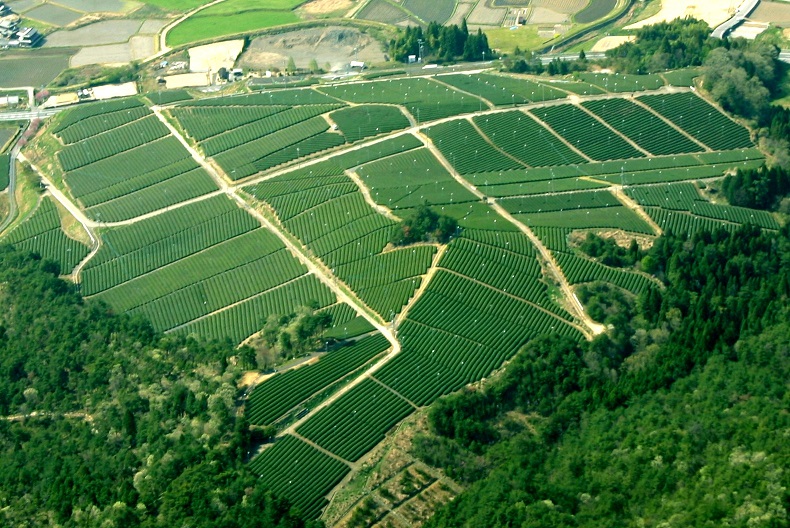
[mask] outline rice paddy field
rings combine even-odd
[[[2,237],[57,261],[64,275],[73,274],[84,296],[104,301],[119,312],[147,317],[158,331],[243,342],[259,334],[269,317],[288,315],[306,307],[332,315],[323,337],[339,344],[306,367],[278,374],[255,386],[247,411],[252,424],[293,425],[294,434],[285,434],[249,463],[256,476],[314,517],[319,518],[333,488],[405,417],[442,396],[489,375],[530,339],[544,332],[584,339],[592,334],[570,302],[558,302],[558,280],[570,286],[604,281],[635,297],[660,284],[637,270],[609,267],[578,252],[568,241],[573,232],[616,232],[625,237],[654,237],[666,230],[733,229],[747,222],[772,231],[781,225],[771,214],[707,201],[698,183],[719,179],[729,170],[759,166],[764,161],[748,130],[689,89],[662,90],[663,79],[585,77],[571,91],[546,79],[481,75],[399,78],[196,99],[184,91],[77,106],[47,123],[42,145],[56,145],[51,177],[84,216],[94,247],[66,236],[67,217],[46,194],[28,220]],[[432,238],[406,246],[392,245],[393,236],[424,207],[459,224],[448,242]],[[556,264],[537,258],[545,250]]]

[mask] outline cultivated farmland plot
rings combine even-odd
[[[58,115],[50,131],[64,146],[60,154],[65,186],[88,216],[99,221],[100,248],[80,274],[82,294],[105,301],[118,312],[145,315],[159,331],[242,342],[261,330],[268,316],[289,314],[308,305],[333,316],[323,338],[355,341],[322,354],[316,363],[273,376],[253,389],[245,408],[251,423],[283,427],[299,416],[294,435],[285,435],[251,462],[250,469],[277,493],[316,518],[329,492],[370,449],[415,408],[489,375],[534,336],[551,332],[582,340],[584,328],[557,300],[553,274],[523,231],[528,226],[554,255],[570,285],[602,280],[637,295],[657,285],[647,275],[605,266],[572,250],[567,242],[572,231],[615,229],[646,235],[656,234],[634,202],[663,230],[686,231],[751,223],[772,230],[780,226],[771,214],[704,201],[692,181],[721,177],[727,170],[757,166],[764,160],[745,129],[693,93],[586,100],[585,94],[659,87],[660,78],[597,77],[554,83],[489,74],[379,80],[182,101],[177,93],[163,113],[234,181],[322,151],[322,159],[256,176],[242,186],[226,180],[220,193],[214,180],[138,97],[84,105]],[[64,235],[55,206],[46,198],[30,219],[4,238],[58,260],[66,273],[87,254],[88,248]],[[398,224],[422,204],[458,220],[460,229],[445,247],[433,242],[397,248],[388,244]],[[581,94],[579,104],[556,103],[519,109],[491,108],[567,97],[568,93]],[[353,387],[316,413],[315,404],[353,381]],[[342,303],[328,284],[348,294]],[[421,7],[425,17],[443,6]],[[387,356],[397,338],[401,352]],[[269,221],[279,234],[261,227]]]
[[[702,199],[694,185],[690,183],[631,188],[626,191],[629,195],[642,205],[656,207],[678,211],[684,211],[696,216],[720,220],[736,224],[751,224],[768,229],[779,229],[779,225],[775,217],[767,212],[734,206],[714,204]],[[666,222],[670,218],[670,214],[662,214],[661,218]]]
[[[277,177],[247,189],[254,197],[267,201],[275,210],[287,229],[293,233],[341,279],[349,285],[370,308],[389,321],[398,312],[420,285],[421,277],[430,265],[436,247],[405,248],[383,253],[396,223],[374,210],[366,201],[357,186],[337,168],[332,176],[320,171],[314,173],[303,170]]]
[[[657,95],[642,96],[637,99],[651,107],[657,112],[675,123],[682,129],[714,150],[727,150],[741,148],[748,148],[753,146],[748,130],[736,123],[699,97],[692,93],[681,93],[679,94]]]
[[[576,106],[568,104],[569,105],[551,106],[532,111],[533,115],[547,124],[559,135],[566,139],[569,144],[594,160],[606,160],[641,157],[645,155],[638,151],[615,132]]]
[[[168,129],[136,97],[105,103],[96,103],[67,112],[52,129],[67,146],[57,154],[65,172],[65,180],[72,193],[86,208],[86,215],[100,222],[113,222],[126,220],[209,193],[218,189],[211,177],[191,158],[189,152],[170,134]]]
[[[340,132],[345,136],[348,141],[353,142],[368,137],[390,132],[409,127],[409,121],[399,108],[394,106],[372,105],[361,105],[335,111],[330,114],[330,118],[337,124]]]
[[[4,190],[8,187],[9,183],[10,155],[6,154],[0,154],[0,191]]]
[[[269,489],[278,496],[288,500],[308,518],[317,517],[326,502],[325,496],[350,470],[347,465],[325,454],[293,436],[288,435],[280,439],[271,447],[250,462],[250,470],[261,478]]]
[[[89,254],[89,249],[86,245],[66,236],[61,227],[61,222],[58,211],[50,199],[44,198],[29,218],[1,240],[4,243],[12,244],[20,249],[37,253],[42,257],[58,263],[62,274],[69,274],[74,267]]]
[[[356,103],[382,103],[403,105],[415,119],[419,123],[463,113],[473,112],[480,109],[480,100],[476,97],[462,93],[437,82],[424,78],[413,79],[391,79],[371,82],[346,84],[319,88],[322,92],[341,100]]]
[[[394,210],[413,207],[425,204],[435,205],[460,203],[476,201],[476,197],[457,182],[428,150],[423,148],[396,155],[367,164],[358,169],[358,174],[369,188],[374,202]]]
[[[538,83],[526,78],[519,78],[485,74],[470,75],[464,74],[441,75],[435,78],[437,81],[448,84],[482,98],[498,106],[503,106],[552,100],[564,98],[567,94],[546,84]]]
[[[425,22],[436,22],[441,24],[447,21],[452,15],[456,4],[456,0],[435,0],[428,2],[421,0],[404,0],[402,4],[404,8],[412,13],[421,20]]]
[[[530,116],[521,112],[509,112],[475,117],[474,122],[489,139],[506,153],[533,167],[576,164],[584,162],[583,158],[566,145],[562,140],[537,122]]]
[[[500,151],[486,140],[468,120],[457,120],[451,122],[443,123],[426,129],[426,133],[448,161],[462,174],[481,172],[485,170],[510,170],[524,167],[524,165]]]
[[[311,396],[333,383],[340,380],[364,365],[390,347],[390,343],[380,334],[375,334],[350,345],[338,349],[321,356],[318,362],[279,374],[257,386],[250,396],[246,410],[247,415],[251,423],[260,425],[273,423],[284,415],[290,410],[306,400]]]
[[[611,126],[635,142],[641,147],[654,155],[667,155],[688,152],[700,152],[703,148],[645,109],[624,99],[611,99],[585,102],[583,106],[601,117]]]
[[[654,90],[662,87],[665,83],[663,79],[658,75],[607,74],[597,73],[583,72],[577,74],[578,78],[582,81],[599,87],[608,92],[618,93],[650,90]]]

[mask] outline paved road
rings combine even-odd
[[[52,116],[65,109],[66,108],[50,108],[48,109],[38,109],[31,111],[26,111],[4,112],[0,113],[0,121],[29,121],[33,119],[44,119]]]
[[[711,35],[712,37],[721,39],[725,37],[730,31],[734,29],[740,24],[745,21],[749,14],[754,11],[759,4],[761,0],[745,0],[737,9],[735,15],[730,19],[726,21],[714,29]]]
[[[563,61],[573,61],[579,59],[579,53],[568,53],[564,54],[547,54],[539,57],[542,65],[547,65],[556,59]],[[596,60],[605,58],[606,56],[605,52],[585,52],[586,58],[589,60]]]

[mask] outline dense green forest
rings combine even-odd
[[[745,226],[737,232],[701,233],[691,238],[669,234],[659,238],[645,256],[666,288],[651,290],[610,321],[619,328],[586,344],[547,335],[528,344],[498,377],[483,390],[468,390],[441,400],[429,414],[433,434],[420,437],[413,448],[418,455],[472,486],[431,520],[431,527],[468,526],[679,526],[787,526],[790,502],[788,386],[790,375],[790,230],[770,234]]]
[[[410,55],[432,61],[451,61],[455,59],[472,60],[484,60],[486,56],[492,59],[494,55],[489,46],[487,37],[479,28],[477,32],[469,32],[465,18],[460,27],[456,25],[443,26],[435,22],[430,22],[424,30],[421,26],[409,26],[396,38],[389,42],[389,52],[393,60],[405,63]]]
[[[245,462],[250,447],[249,426],[236,412],[238,369],[232,362],[237,351],[230,345],[200,343],[193,340],[155,334],[146,321],[113,315],[100,303],[83,301],[73,285],[58,278],[58,266],[3,245],[0,254],[0,416],[0,526],[143,526],[147,527],[202,526],[245,527],[310,527],[285,503],[271,496],[247,470]]]

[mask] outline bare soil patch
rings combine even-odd
[[[754,21],[770,23],[782,27],[790,26],[790,3],[786,2],[770,2],[762,1],[749,18]]]
[[[472,11],[467,20],[468,24],[477,26],[478,25],[499,26],[502,22],[508,11],[506,8],[493,8],[488,6],[486,0],[480,0]]]
[[[694,1],[686,0],[661,0],[661,11],[655,15],[626,27],[625,29],[636,29],[661,22],[670,21],[677,18],[692,17],[706,21],[711,27],[715,27],[732,17],[742,0],[698,0]]]
[[[117,64],[130,62],[132,58],[131,48],[129,43],[123,43],[119,44],[109,44],[97,46],[85,47],[72,57],[70,63],[70,67],[76,67],[97,64]]]
[[[43,47],[63,47],[96,46],[110,44],[125,43],[139,30],[142,24],[142,20],[124,19],[107,20],[87,25],[74,30],[63,30],[54,32],[48,36]]]
[[[581,10],[589,3],[588,0],[531,0],[530,5],[534,7],[548,8],[556,12],[568,14],[573,14]]]
[[[300,11],[308,15],[319,17],[323,15],[335,14],[339,14],[347,12],[354,6],[356,2],[352,0],[312,0],[301,7]]]
[[[138,31],[138,34],[144,35],[151,34],[156,34],[170,21],[166,20],[149,19],[144,21],[142,25]]]
[[[237,58],[242,51],[244,46],[244,40],[237,39],[194,47],[188,50],[189,55],[190,71],[196,72],[217,71],[221,68],[232,69],[235,63]]]
[[[100,12],[109,13],[126,13],[131,11],[140,7],[140,3],[121,0],[56,0],[58,4],[80,11],[91,13],[96,13]]]
[[[384,62],[384,53],[378,41],[356,29],[334,26],[322,28],[312,28],[256,38],[242,55],[239,61],[239,66],[258,70],[273,69],[283,69],[286,65],[289,57],[293,57],[296,67],[307,68],[312,60],[316,61],[320,67],[325,68],[328,62],[331,70],[343,69],[352,60],[358,60],[370,63]]]
[[[532,11],[529,22],[535,24],[557,24],[567,22],[569,18],[568,14],[558,12],[552,9],[540,7],[535,7]]]
[[[464,18],[466,18],[471,10],[474,4],[468,3],[457,3],[455,11],[446,24],[451,25],[455,24],[460,26]]]
[[[597,42],[593,46],[590,51],[595,52],[604,52],[619,46],[624,43],[629,42],[635,40],[635,36],[608,36],[601,39]]]

